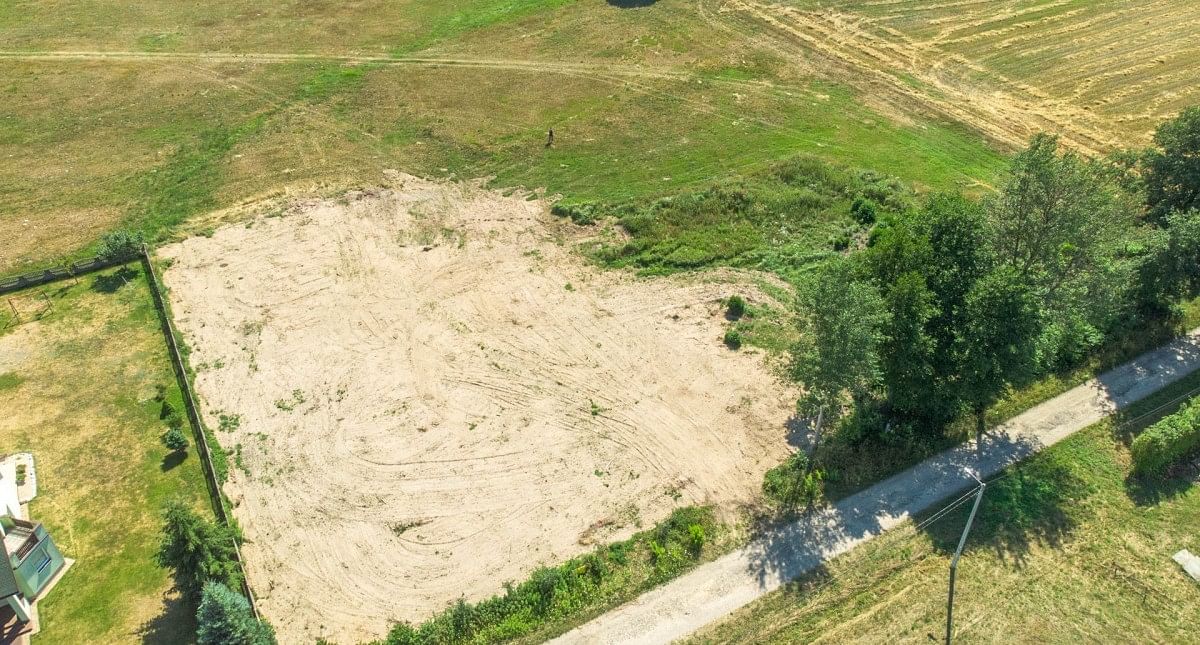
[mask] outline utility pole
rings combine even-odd
[[[978,480],[979,484],[973,506],[955,553],[950,564],[946,629],[945,640],[946,645],[951,645],[952,637],[954,594],[957,565],[973,522],[982,499],[986,484]]]

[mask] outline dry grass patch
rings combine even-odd
[[[1199,21],[1190,0],[1161,0],[1133,3],[1006,0],[999,2],[945,2],[941,0],[841,0],[791,1],[735,0],[720,5],[761,33],[763,44],[785,51],[802,51],[827,63],[834,76],[908,112],[941,114],[976,128],[1003,144],[1019,145],[1037,131],[1061,132],[1069,142],[1086,151],[1107,152],[1124,145],[1145,144],[1156,125],[1197,101],[1200,88],[1194,81],[1200,56]]]

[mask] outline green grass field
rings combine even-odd
[[[1181,396],[1200,392],[1200,374],[1195,374],[1112,418],[1096,424],[1010,470],[988,488],[959,569],[955,609],[957,642],[1112,642],[1183,642],[1193,640],[1193,622],[1200,609],[1198,587],[1169,557],[1181,548],[1200,549],[1195,530],[1200,517],[1200,461],[1174,478],[1152,484],[1129,479],[1128,440],[1140,430],[1179,407]],[[825,568],[746,607],[690,639],[695,643],[828,642],[924,642],[942,639],[945,619],[945,588],[949,561],[970,507],[966,504],[920,531],[909,523],[829,563]]]
[[[159,240],[198,214],[289,189],[320,192],[379,182],[386,167],[431,176],[492,177],[497,187],[521,185],[575,198],[624,199],[665,194],[761,167],[798,153],[896,175],[921,187],[978,189],[998,176],[1002,158],[968,128],[938,120],[894,120],[865,105],[859,93],[809,72],[702,15],[689,3],[665,1],[641,8],[556,0],[518,4],[488,0],[454,4],[411,1],[349,5],[293,3],[267,8],[245,2],[212,6],[169,1],[151,8],[135,3],[87,3],[66,8],[23,2],[0,8],[0,157],[0,237],[12,242],[0,248],[0,274],[44,264],[85,251],[105,231],[119,226],[140,227]],[[30,57],[37,51],[75,52],[63,58]],[[556,129],[556,146],[543,146],[549,126]],[[415,56],[455,61],[437,65],[411,59]],[[96,52],[126,52],[116,58]]]
[[[166,386],[167,397],[179,408],[179,396],[147,285],[137,264],[126,269],[112,270],[7,296],[15,301],[26,322],[14,325],[10,313],[0,320],[0,446],[0,452],[31,451],[35,456],[40,494],[30,503],[31,518],[43,522],[65,556],[77,562],[39,606],[42,630],[36,643],[125,642],[178,643],[192,640],[195,616],[172,595],[169,573],[155,563],[162,507],[169,499],[182,498],[208,514],[208,497],[200,465],[192,447],[184,460],[169,456],[159,437],[165,430],[155,386]],[[44,308],[43,291],[54,306],[35,322],[31,319]]]

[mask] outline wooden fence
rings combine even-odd
[[[212,458],[203,423],[180,351],[165,299],[147,248],[143,244],[141,258],[167,345],[172,365],[183,397],[183,401],[204,469],[214,510],[219,520],[228,527],[230,521]],[[256,619],[260,619],[237,542],[234,540],[234,555],[242,574],[242,590],[248,601]]]
[[[31,287],[45,284],[59,280],[86,274],[122,264],[127,260],[106,259],[97,257],[87,260],[82,260],[63,267],[46,269],[45,271],[5,277],[0,277],[0,294],[13,292]]]

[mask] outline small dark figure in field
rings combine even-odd
[[[548,131],[546,146],[548,148],[553,146],[554,142],[554,131],[552,127]]]

